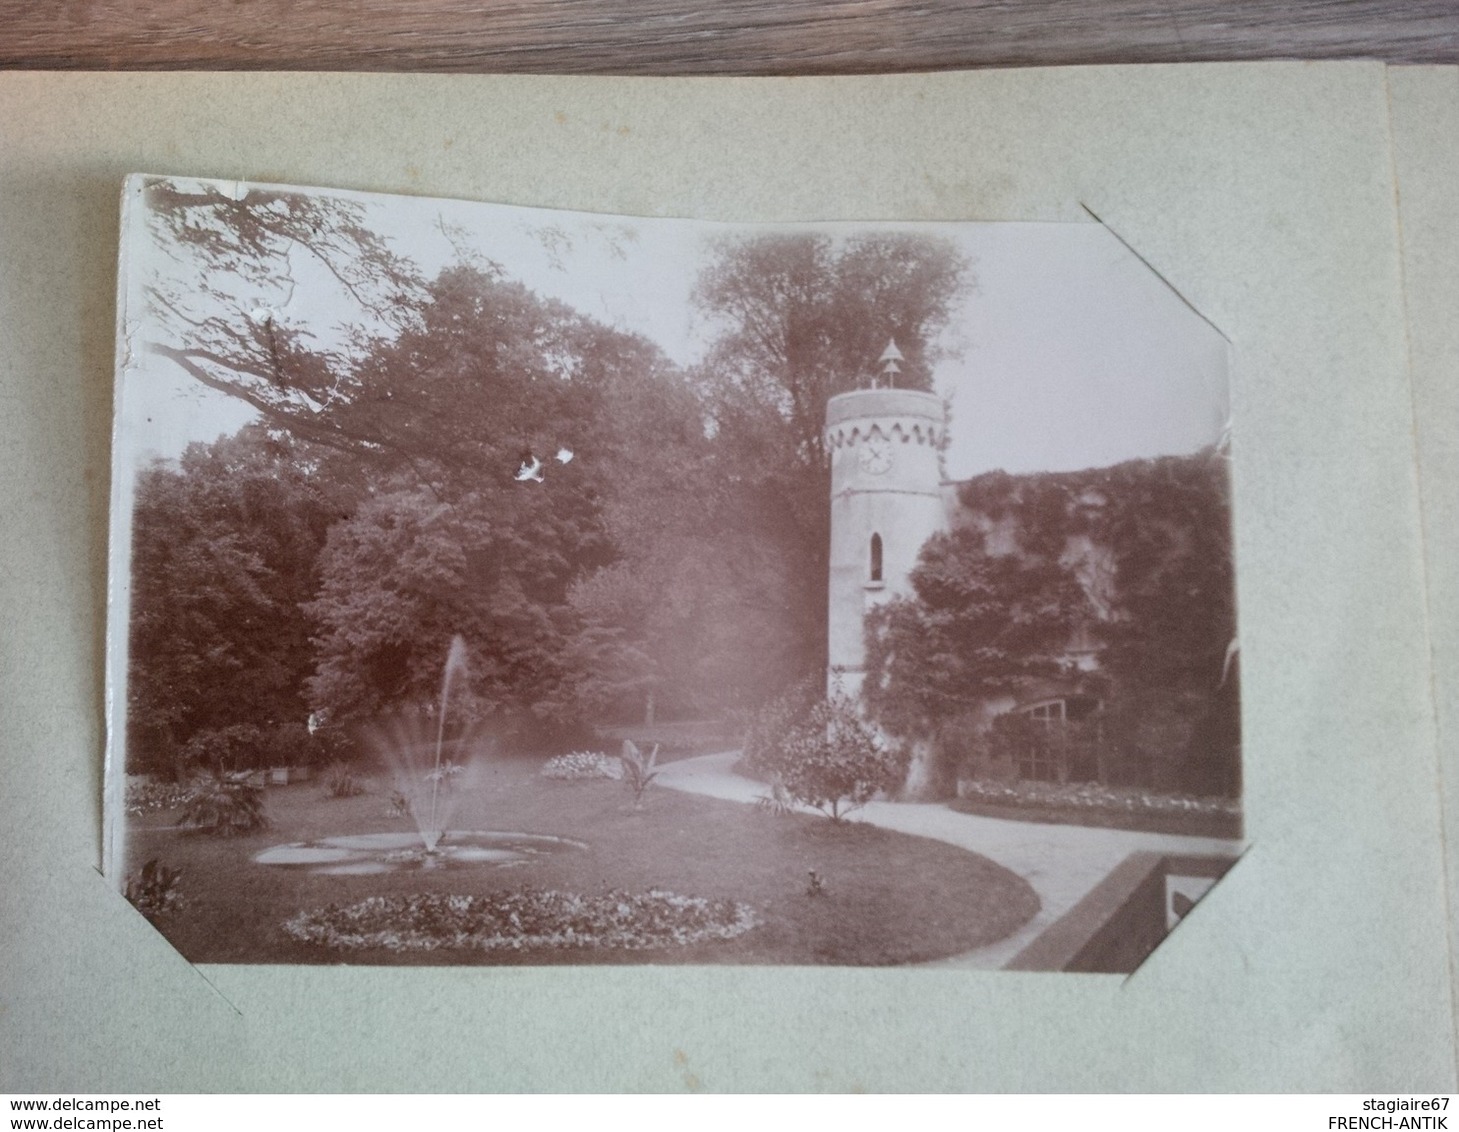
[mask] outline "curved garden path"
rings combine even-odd
[[[1243,845],[1239,841],[1005,820],[961,813],[937,803],[873,802],[850,817],[892,830],[940,840],[983,855],[1023,877],[1036,890],[1042,905],[1038,914],[1009,938],[929,965],[981,970],[1000,968],[1080,900],[1131,853],[1141,850],[1168,853],[1237,855]],[[661,764],[658,783],[673,789],[751,804],[766,792],[765,785],[732,772],[738,750]]]

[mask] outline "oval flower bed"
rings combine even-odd
[[[284,923],[284,931],[296,940],[341,949],[384,948],[397,951],[420,951],[442,949],[515,950],[547,948],[602,948],[644,950],[734,938],[756,926],[755,916],[749,906],[729,900],[714,901],[656,890],[640,894],[612,892],[597,896],[531,889],[480,896],[424,894],[370,898],[346,907],[331,905],[301,913]]]

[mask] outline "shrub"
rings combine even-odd
[[[321,726],[311,733],[305,729],[306,735],[302,762],[311,765],[324,765],[347,762],[356,755],[356,745],[351,735],[346,729],[336,726]]]
[[[804,722],[806,717],[819,698],[819,681],[806,680],[792,687],[783,694],[763,705],[750,722],[743,741],[743,769],[751,776],[766,780],[774,779],[778,759],[785,744]]]
[[[814,704],[777,750],[767,754],[765,761],[792,801],[816,809],[836,821],[865,804],[879,792],[896,790],[906,773],[906,760],[899,751],[888,747],[875,731],[861,718],[854,704],[847,697],[838,695]]]
[[[225,727],[202,730],[194,734],[183,747],[183,758],[192,764],[210,769],[219,775],[227,771],[269,766],[269,744],[263,730],[253,724],[235,724]]]
[[[161,864],[158,859],[154,858],[146,862],[139,874],[133,874],[127,878],[124,895],[141,913],[149,918],[179,908],[184,904],[178,887],[181,871]]]
[[[318,754],[312,737],[303,723],[284,723],[271,726],[264,731],[262,746],[267,766],[302,766],[315,765]]]
[[[603,753],[586,751],[576,751],[549,759],[540,770],[541,776],[565,781],[591,779],[606,779],[619,780],[624,776],[621,762]]]
[[[365,793],[365,785],[346,764],[335,762],[326,769],[324,777],[324,789],[327,796],[334,798],[344,798],[355,797]]]
[[[250,773],[246,772],[217,772],[193,790],[179,823],[184,827],[212,835],[227,836],[251,832],[263,828],[268,824],[263,805],[263,788],[250,781]]]
[[[649,785],[659,775],[655,765],[659,747],[655,745],[646,761],[639,748],[630,740],[624,740],[620,762],[624,779],[633,795],[635,809],[641,809],[643,796]]]

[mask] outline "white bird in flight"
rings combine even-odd
[[[517,482],[525,482],[532,481],[540,483],[544,481],[542,461],[535,456],[531,456],[529,461],[524,461],[516,473],[515,478]]]

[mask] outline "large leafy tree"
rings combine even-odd
[[[505,568],[501,559],[507,553],[492,518],[467,501],[453,506],[441,502],[421,487],[378,492],[349,519],[334,526],[320,560],[321,590],[307,609],[318,626],[318,668],[309,685],[312,703],[336,722],[422,707],[435,701],[450,640],[459,633],[470,650],[469,682],[457,692],[456,707],[462,718],[487,718],[519,730],[539,702],[562,702],[565,673],[561,658],[566,625],[561,597],[543,593],[533,580],[531,558]]]
[[[749,530],[744,509],[744,476],[730,467],[721,450],[727,438],[706,432],[705,404],[678,373],[658,378],[639,368],[632,379],[615,382],[598,412],[600,437],[620,439],[604,456],[605,478],[603,517],[614,555],[612,562],[575,584],[569,597],[578,624],[570,652],[580,676],[580,705],[595,716],[714,715],[755,705],[776,689],[787,667],[785,626],[795,615],[797,564],[787,560],[764,531]]]
[[[786,659],[771,652],[784,626],[780,605],[787,590],[785,565],[771,557],[749,558],[760,547],[729,548],[707,535],[671,534],[645,546],[630,545],[619,559],[576,584],[570,597],[578,628],[572,644],[572,660],[582,674],[579,690],[582,704],[594,717],[639,715],[649,725],[660,711],[676,716],[716,716],[757,705],[779,689],[777,675],[787,669]]]
[[[246,402],[271,423],[299,437],[342,448],[373,451],[389,446],[390,438],[352,427],[335,410],[366,392],[352,375],[356,361],[415,322],[425,295],[418,269],[369,226],[366,206],[357,199],[296,191],[252,188],[234,193],[210,183],[155,179],[144,186],[147,221],[164,259],[150,274],[148,293],[157,332],[139,347],[178,366],[198,383]]]
[[[159,461],[140,472],[133,525],[128,740],[129,770],[176,773],[188,752],[206,747],[208,739],[246,726],[260,734],[284,726],[301,732],[309,709],[302,692],[314,660],[301,605],[312,598],[317,581],[316,559],[329,523],[348,505],[347,489],[332,485],[317,463],[286,436],[255,425],[212,445],[192,444],[175,465]]]
[[[465,637],[473,659],[467,699],[479,714],[509,718],[510,727],[561,730],[585,706],[577,685],[612,668],[585,666],[570,594],[587,576],[621,558],[635,535],[640,557],[652,545],[654,505],[678,496],[676,447],[703,441],[702,417],[678,373],[649,342],[598,325],[486,268],[452,267],[431,283],[418,321],[359,366],[362,395],[335,411],[351,431],[391,437],[390,448],[375,454],[377,494],[333,533],[322,563],[323,590],[311,610],[319,625],[320,671],[311,686],[316,704],[341,720],[433,698],[447,644],[456,633]]]
[[[1115,552],[1115,579],[1121,616],[1104,625],[1103,665],[1121,683],[1183,694],[1206,695],[1221,682],[1236,631],[1235,586],[1228,470],[1224,459],[1212,450],[1191,457],[1132,462],[1109,469],[1101,486],[1110,500],[1097,533]]]
[[[823,233],[795,233],[725,240],[698,282],[694,300],[719,330],[705,373],[716,414],[727,429],[743,422],[758,429],[776,420],[779,461],[805,469],[822,467],[825,403],[834,395],[866,384],[877,374],[877,360],[889,339],[895,339],[905,358],[897,382],[902,387],[929,390],[940,337],[956,301],[968,284],[968,262],[949,241],[911,233],[872,233],[841,239]]]
[[[1115,550],[1115,570],[1120,616],[1102,626],[1104,667],[1113,681],[1110,739],[1153,766],[1165,765],[1164,775],[1178,788],[1201,794],[1239,795],[1241,778],[1238,674],[1233,661],[1236,632],[1234,571],[1228,469],[1219,454],[1209,451],[1189,457],[1125,464],[1109,470],[1108,495],[1119,504],[1106,509],[1103,536]]]
[[[574,582],[615,555],[603,522],[603,501],[656,450],[639,419],[621,404],[654,404],[657,390],[684,384],[652,344],[594,323],[561,304],[543,300],[485,261],[454,265],[428,281],[373,230],[367,205],[352,198],[159,181],[146,187],[157,244],[176,262],[151,287],[161,329],[147,347],[203,384],[247,402],[272,425],[341,453],[368,500],[334,529],[320,561],[321,589],[310,604],[318,669],[309,684],[310,703],[339,720],[430,698],[450,636],[461,631],[472,644],[474,693],[483,711],[539,702],[561,708],[567,701],[561,663],[548,663],[572,628],[567,596]],[[522,464],[546,463],[541,478],[517,479]]]
[[[894,337],[905,358],[898,383],[909,388],[930,389],[940,337],[969,281],[969,263],[948,241],[912,233],[875,233],[842,239],[817,232],[730,239],[718,247],[695,292],[695,302],[719,333],[699,375],[715,432],[714,458],[723,490],[716,500],[716,524],[738,561],[777,564],[758,578],[747,578],[745,592],[774,607],[776,628],[762,641],[759,669],[781,688],[824,668],[829,530],[829,464],[823,441],[826,402],[832,395],[869,384],[887,340]]]

